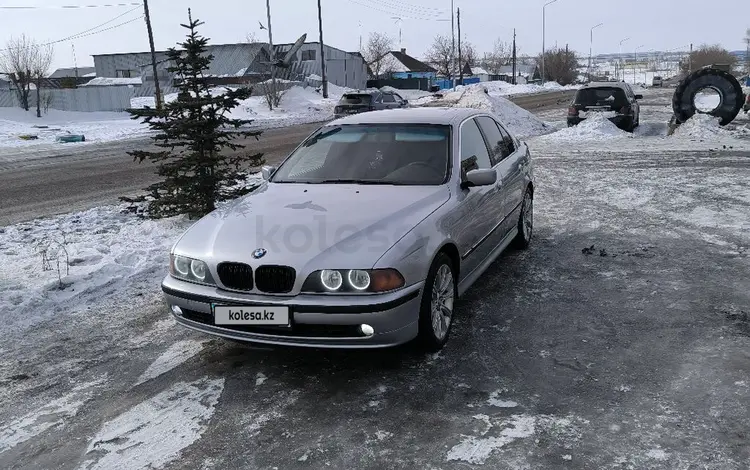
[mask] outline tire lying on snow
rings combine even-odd
[[[735,77],[726,71],[713,68],[703,68],[687,76],[678,86],[673,97],[673,109],[678,123],[684,123],[698,112],[694,102],[696,94],[706,89],[714,89],[721,97],[720,105],[714,111],[706,113],[720,118],[720,125],[724,126],[732,122],[738,115],[743,105],[743,94],[741,85]]]

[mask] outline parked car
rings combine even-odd
[[[663,78],[660,76],[654,76],[652,82],[652,86],[655,87],[662,87],[664,83]]]
[[[353,114],[369,111],[399,108],[403,108],[408,106],[408,101],[404,99],[398,94],[391,91],[369,90],[353,92],[344,94],[334,110],[335,119]]]
[[[637,101],[644,97],[639,94],[635,94],[629,84],[622,82],[592,82],[579,89],[569,108],[567,122],[569,127],[578,125],[593,113],[604,113],[610,121],[622,129],[631,132],[639,125],[640,113],[640,105]]]
[[[455,302],[510,245],[525,250],[532,240],[534,183],[531,157],[527,145],[515,137],[493,114],[466,108],[416,108],[368,112],[332,121],[309,136],[277,167],[264,166],[262,185],[230,206],[203,217],[183,234],[171,249],[169,273],[161,284],[168,304],[178,324],[213,335],[245,342],[316,347],[351,348],[389,347],[417,339],[427,350],[438,350],[447,342],[454,319]]]

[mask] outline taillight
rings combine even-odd
[[[578,116],[579,112],[577,108],[572,106],[570,108],[569,106],[568,115],[571,116]]]

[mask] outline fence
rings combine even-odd
[[[136,96],[136,89],[125,86],[108,86],[96,87],[92,86],[73,89],[41,89],[42,108],[49,102],[48,108],[65,111],[88,112],[107,111],[123,111],[130,107],[131,99]],[[21,107],[15,90],[2,89],[0,93],[0,107]],[[29,98],[29,108],[36,108],[37,104],[36,90],[31,90]]]
[[[397,89],[401,89],[405,90],[410,89],[417,89],[425,91],[429,91],[432,84],[429,78],[407,78],[403,79],[389,79],[367,80],[367,88],[381,88],[385,86],[389,86]]]

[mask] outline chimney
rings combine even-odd
[[[401,52],[402,54],[406,54],[406,48],[401,48]]]

